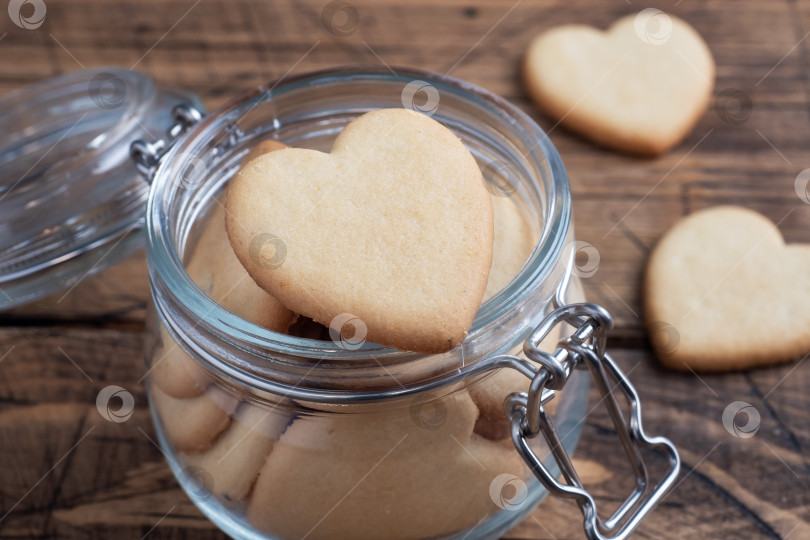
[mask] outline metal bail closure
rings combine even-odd
[[[173,124],[167,131],[166,137],[150,142],[138,139],[130,144],[130,155],[140,173],[151,183],[155,172],[162,158],[174,145],[180,137],[194,125],[202,119],[203,115],[199,110],[186,104],[179,104],[172,109]]]
[[[524,352],[529,359],[541,365],[533,377],[528,393],[512,393],[506,401],[506,411],[511,421],[511,437],[518,451],[545,488],[555,496],[575,500],[584,516],[584,528],[587,538],[594,540],[617,540],[626,538],[663,497],[672,485],[680,470],[680,458],[673,444],[665,437],[649,437],[643,430],[639,397],[633,386],[605,351],[606,332],[612,328],[612,319],[605,309],[592,303],[564,305],[551,312],[532,333],[524,345]],[[584,487],[544,407],[542,396],[547,389],[561,390],[574,368],[589,370],[611,417],[635,476],[635,489],[610,518],[603,520],[599,517],[595,500]],[[642,448],[662,453],[668,459],[668,471],[662,480],[652,486],[641,452]],[[561,483],[541,461],[528,443],[540,434],[545,439],[565,481]],[[540,350],[538,345],[558,325],[566,322],[575,328],[574,333],[560,341],[554,355]],[[630,406],[628,419],[616,399],[617,389],[625,396]]]

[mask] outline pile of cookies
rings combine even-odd
[[[451,131],[429,117],[403,109],[369,112],[350,123],[337,138],[330,154],[264,142],[253,148],[228,186],[223,205],[216,205],[186,264],[187,272],[202,291],[230,311],[270,330],[302,336],[327,336],[331,321],[347,313],[367,327],[367,340],[406,350],[430,353],[447,351],[462,342],[482,301],[501,290],[519,272],[533,250],[537,233],[510,198],[490,195],[475,159]],[[509,393],[528,389],[528,380],[519,373],[504,370],[471,383],[392,403],[340,406],[295,402],[280,397],[276,403],[258,403],[235,396],[186,353],[163,328],[150,356],[149,388],[160,427],[182,463],[221,503],[240,512],[251,526],[270,535],[288,538],[421,538],[452,534],[472,527],[504,507],[491,493],[492,482],[500,475],[525,479],[529,475],[509,439],[503,403]]]

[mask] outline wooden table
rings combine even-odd
[[[733,203],[756,209],[778,223],[788,241],[810,241],[810,208],[794,192],[794,178],[810,164],[810,55],[810,2],[790,1],[681,2],[658,6],[690,21],[708,41],[718,63],[717,90],[735,89],[750,97],[752,108],[728,116],[722,103],[708,111],[691,134],[674,150],[655,160],[634,159],[601,150],[566,132],[531,107],[519,82],[519,58],[532,36],[551,25],[576,22],[604,27],[621,15],[649,6],[626,2],[520,2],[485,0],[354,1],[360,26],[345,38],[326,31],[321,23],[324,2],[126,1],[47,1],[47,17],[40,29],[22,30],[0,15],[0,93],[83,67],[107,65],[135,66],[157,80],[194,89],[210,109],[252,87],[290,73],[347,64],[411,66],[454,75],[498,93],[529,112],[551,135],[567,166],[574,194],[577,238],[593,245],[602,257],[597,273],[585,282],[589,298],[608,307],[619,323],[609,346],[640,392],[649,432],[670,437],[680,449],[685,467],[676,488],[638,530],[638,538],[810,538],[810,362],[740,373],[700,376],[663,370],[652,355],[640,322],[640,279],[645,258],[660,235],[683,215],[714,204]],[[222,538],[178,487],[156,446],[142,385],[141,345],[148,284],[143,253],[83,282],[61,301],[46,299],[0,315],[0,537],[119,538]],[[590,416],[576,455],[594,492],[616,502],[611,486],[623,472],[607,416],[597,408]],[[580,514],[574,505],[550,499],[507,536],[511,538],[581,538]],[[120,424],[105,421],[94,407],[98,390],[112,383],[132,391],[137,404],[131,420]],[[737,438],[724,429],[720,416],[735,401],[748,402],[760,413],[761,425],[754,438]]]

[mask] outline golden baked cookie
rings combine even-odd
[[[648,262],[644,287],[645,320],[653,346],[662,363],[669,367],[682,370],[709,371],[737,370],[789,361],[810,351],[810,244],[785,244],[777,227],[765,217],[751,210],[732,206],[718,206],[694,213],[675,224],[658,243]]]
[[[492,196],[494,223],[493,256],[484,297],[485,301],[503,289],[517,274],[528,259],[534,248],[536,236],[516,206],[512,198],[505,196]],[[313,339],[329,340],[328,328],[301,315],[290,328],[288,334]]]
[[[161,425],[169,442],[180,452],[200,452],[210,447],[213,442],[229,425],[231,421],[230,415],[234,412],[238,403],[237,399],[216,386],[212,386],[202,394],[196,397],[185,399],[177,399],[163,392],[155,384],[150,387],[150,396]]]
[[[338,317],[348,315],[361,319],[367,332],[366,340],[405,350],[433,353],[450,350],[463,340],[481,304],[492,259],[493,216],[492,205],[476,161],[460,140],[446,127],[424,115],[405,109],[384,109],[368,113],[352,121],[335,140],[331,153],[292,148],[266,154],[248,163],[230,183],[227,198],[227,230],[234,251],[250,275],[264,289],[290,309],[328,326]]]
[[[253,490],[247,512],[249,523],[264,532],[278,537],[341,540],[434,538],[475,526],[482,518],[499,510],[490,495],[491,484],[498,475],[507,473],[525,479],[523,464],[517,452],[472,433],[478,411],[465,391],[442,399],[443,415],[435,424],[422,424],[409,408],[362,413],[356,408],[349,414],[336,413],[323,417],[303,417],[295,420],[278,441],[261,471]]]
[[[659,155],[679,142],[694,126],[710,103],[715,77],[715,66],[710,50],[699,34],[686,21],[651,8],[619,19],[605,32],[583,25],[566,25],[550,29],[533,40],[526,53],[523,71],[527,91],[540,108],[567,127],[592,141],[610,148],[642,155]]]
[[[225,208],[218,205],[213,211],[187,265],[187,272],[197,285],[211,298],[227,310],[249,321],[274,331],[286,332],[296,315],[258,286],[248,274],[234,254],[230,246],[225,228]]]
[[[536,238],[531,228],[519,211],[511,197],[492,196],[492,200],[494,219],[494,234],[492,263],[484,296],[485,300],[496,294],[516,276],[528,259],[534,249]]]
[[[286,148],[288,146],[276,140],[264,140],[254,145],[241,161],[240,167],[244,167],[249,162],[267,153]]]
[[[161,324],[160,329],[160,344],[155,349],[151,356],[148,373],[149,379],[165,393],[176,398],[189,398],[199,396],[212,380],[208,372],[181,347]]]
[[[195,454],[187,454],[183,456],[188,465],[202,471],[201,475],[209,481],[205,487],[218,497],[230,501],[241,501],[246,497],[258,475],[259,471],[275,442],[291,420],[284,407],[266,408],[243,402],[239,407],[228,429],[221,434],[212,447],[204,452]]]
[[[225,209],[218,201],[205,227],[194,248],[185,268],[194,282],[211,298],[227,310],[249,321],[274,331],[285,332],[296,316],[255,284],[233,253],[225,228]],[[284,144],[274,141],[262,141],[252,148],[242,161],[242,167],[254,159],[266,153],[285,148]]]

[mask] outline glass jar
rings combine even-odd
[[[574,252],[570,192],[562,162],[547,137],[531,119],[500,98],[460,80],[414,71],[369,70],[330,70],[291,78],[244,95],[198,122],[163,155],[146,156],[149,144],[135,145],[140,163],[161,161],[154,174],[147,209],[147,252],[152,293],[146,350],[147,388],[160,444],[181,485],[203,512],[229,535],[239,538],[486,538],[498,536],[522,520],[550,490],[577,499],[555,483],[561,472],[576,489],[582,489],[568,459],[579,437],[587,407],[588,378],[573,359],[591,356],[577,347],[594,337],[592,374],[598,375],[604,340],[595,324],[559,304],[579,300],[578,282],[572,276]],[[219,196],[247,152],[261,140],[274,139],[292,146],[328,151],[334,138],[350,120],[373,109],[403,106],[423,111],[457,134],[479,162],[494,198],[510,196],[537,239],[533,251],[514,279],[482,304],[464,344],[444,354],[425,355],[345,340],[339,335],[329,342],[272,332],[230,313],[207,296],[190,278],[183,266]],[[586,515],[586,534],[610,530],[620,522],[637,518],[636,502],[656,503],[640,496],[628,502],[621,517],[605,523]],[[561,322],[572,322],[577,333],[567,347],[557,348],[553,330]],[[668,479],[655,493],[662,493],[672,482]]]

